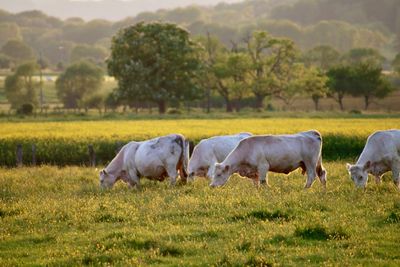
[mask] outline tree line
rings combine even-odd
[[[298,98],[310,97],[318,111],[320,99],[329,97],[337,101],[339,108],[344,111],[343,98],[347,95],[363,97],[366,110],[374,99],[387,97],[395,88],[392,80],[396,75],[385,75],[382,71],[382,65],[385,59],[377,50],[369,48],[356,48],[342,53],[330,46],[317,46],[302,53],[291,39],[277,38],[264,31],[254,31],[238,42],[232,40],[230,46],[226,46],[221,40],[209,33],[205,36],[191,36],[188,31],[175,24],[158,22],[148,23],[142,22],[122,29],[113,37],[111,48],[111,54],[105,63],[109,74],[118,81],[118,87],[108,96],[101,95],[100,88],[104,78],[104,71],[96,65],[83,61],[72,64],[61,73],[56,82],[57,96],[66,109],[113,108],[123,105],[133,106],[138,103],[152,103],[158,106],[159,113],[165,113],[168,106],[178,107],[199,100],[205,100],[209,111],[212,95],[218,94],[224,101],[227,112],[240,111],[245,97],[254,99],[253,107],[257,110],[265,109],[266,99],[276,98],[282,100],[289,109]],[[5,81],[5,94],[13,108],[19,109],[26,103],[38,108],[38,88],[42,86],[32,78],[41,67],[35,62],[21,64],[13,74],[8,76]],[[394,72],[400,73],[400,53],[392,63]]]

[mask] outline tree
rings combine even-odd
[[[254,32],[253,35],[246,38],[247,49],[252,62],[252,69],[251,73],[252,79],[251,89],[256,98],[256,108],[263,108],[263,102],[265,97],[276,93],[278,76],[281,75],[282,70],[286,68],[285,65],[292,63],[296,57],[297,52],[292,41],[285,39],[280,39],[274,38],[264,31]]]
[[[82,101],[85,109],[86,111],[87,112],[89,108],[96,108],[101,116],[103,105],[104,107],[105,101],[104,96],[101,94],[94,94],[87,97]]]
[[[327,95],[328,91],[327,83],[328,79],[324,72],[314,67],[310,67],[312,68],[308,68],[304,71],[304,75],[301,78],[301,85],[303,86],[305,94],[311,97],[313,101],[315,106],[315,110],[319,110],[319,100]]]
[[[98,67],[90,63],[86,62],[80,62],[72,65],[67,68],[57,79],[56,84],[57,95],[60,100],[64,105],[65,108],[72,109],[81,108],[83,104],[83,100],[89,97],[98,92],[101,87],[103,80],[103,71]]]
[[[108,54],[106,50],[107,49],[101,48],[103,47],[84,45],[76,45],[72,50],[70,58],[70,62],[75,62],[79,61],[84,60],[90,61],[96,64],[103,64],[105,59],[106,58]]]
[[[121,104],[121,102],[116,93],[117,89],[115,89],[110,93],[109,93],[104,101],[105,111],[106,112],[107,112],[107,108],[109,108],[114,112]]]
[[[202,62],[198,80],[204,90],[204,94],[206,98],[207,103],[206,105],[207,113],[209,113],[211,108],[211,91],[217,89],[217,79],[214,72],[214,65],[216,64],[217,56],[222,53],[226,53],[226,49],[219,39],[211,35],[207,31],[207,36],[198,36],[196,39],[197,42],[205,48],[200,50],[201,54],[200,58]]]
[[[395,72],[398,72],[396,73],[400,74],[400,53],[398,53],[395,58],[392,62],[392,66]]]
[[[26,44],[24,42],[17,40],[9,40],[9,41],[5,43],[1,49],[1,52],[14,60],[18,63],[20,63],[24,61],[32,60],[33,58],[33,52],[31,48]]]
[[[277,77],[277,81],[275,83],[275,88],[274,96],[282,100],[289,109],[296,98],[300,96],[305,94],[304,86],[303,86],[301,78],[305,76],[306,69],[303,64],[299,63],[292,64],[288,64],[281,67],[280,73]]]
[[[136,100],[143,101],[149,101],[157,103],[160,114],[165,113],[168,101],[180,102],[189,100],[193,100],[200,97],[200,91],[198,85],[194,82],[201,67],[198,50],[198,46],[189,38],[189,33],[185,30],[173,24],[156,22],[147,24],[143,22],[120,30],[117,35],[113,38],[111,50],[111,55],[107,62],[109,74],[115,77],[118,81],[119,86],[118,91],[121,96],[132,102]]]
[[[307,67],[308,66],[315,66],[325,71],[326,71],[330,68],[339,63],[340,55],[340,54],[337,50],[330,46],[326,45],[320,45],[322,46],[317,46],[312,49],[308,51],[304,54],[303,59]]]
[[[5,92],[6,97],[13,108],[18,108],[25,104],[31,104],[35,106],[38,104],[37,98],[37,93],[36,91],[39,87],[39,83],[34,81],[33,77],[36,72],[38,68],[37,64],[33,62],[29,62],[18,66],[15,73],[6,77],[4,86]]]
[[[251,66],[251,62],[247,54],[238,52],[228,52],[218,56],[215,64],[212,69],[217,81],[216,86],[218,93],[224,98],[226,105],[226,112],[232,112],[234,107],[232,101],[234,102],[236,110],[240,112],[240,103],[243,98],[250,93],[249,80],[249,71]]]
[[[11,64],[11,61],[9,57],[3,54],[0,54],[0,69],[5,69],[10,68]]]
[[[341,110],[344,111],[343,99],[345,95],[350,93],[353,85],[352,80],[353,79],[352,75],[352,69],[350,66],[340,65],[332,68],[327,72],[328,80],[328,96],[334,99],[339,105]]]
[[[350,92],[353,96],[360,96],[364,97],[365,109],[367,110],[373,98],[379,98],[381,99],[385,97],[393,91],[393,88],[388,80],[383,76],[381,67],[376,66],[366,63],[361,63],[353,67],[353,75],[352,79],[353,85]]]
[[[379,52],[378,50],[370,48],[355,48],[350,50],[343,56],[343,60],[347,63],[351,65],[362,64],[360,63],[365,63],[376,66],[381,66],[385,59]]]

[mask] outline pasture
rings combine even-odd
[[[398,244],[400,237],[400,196],[388,175],[380,186],[371,183],[366,191],[355,190],[341,161],[325,164],[329,174],[327,192],[323,191],[317,180],[309,192],[302,189],[306,178],[297,171],[288,176],[275,174],[270,175],[271,188],[255,188],[251,181],[234,175],[224,188],[210,189],[206,180],[197,180],[193,183],[172,188],[166,183],[144,181],[142,191],[130,190],[120,182],[112,190],[104,191],[99,190],[97,172],[91,168],[74,167],[62,168],[44,166],[36,168],[0,169],[0,266],[29,265],[64,266],[82,265],[159,266],[163,265],[184,266],[303,266],[355,266],[398,266],[400,262],[400,252]]]
[[[400,251],[398,247],[400,219],[400,194],[391,181],[391,174],[385,175],[382,186],[369,183],[366,191],[356,190],[346,171],[344,159],[353,162],[365,143],[366,137],[373,131],[400,127],[400,118],[246,118],[162,120],[155,119],[99,121],[0,122],[0,164],[14,167],[15,145],[21,143],[24,147],[24,158],[29,166],[29,144],[36,143],[40,167],[0,168],[0,266],[31,265],[65,266],[78,265],[131,265],[216,266],[345,265],[399,266],[400,262]],[[257,134],[292,133],[315,128],[323,134],[324,165],[328,172],[328,183],[326,192],[317,180],[308,192],[303,189],[306,178],[298,171],[288,175],[270,173],[271,188],[256,188],[250,180],[234,175],[224,188],[210,189],[207,181],[200,179],[188,184],[170,187],[168,181],[163,183],[143,180],[141,191],[131,190],[120,181],[113,189],[104,191],[99,188],[98,169],[84,167],[87,157],[87,144],[92,143],[97,153],[99,169],[115,155],[115,141],[142,140],[174,132],[181,133],[196,142],[208,136],[248,131]],[[43,163],[62,165],[79,165],[62,167],[51,166]]]

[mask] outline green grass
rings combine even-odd
[[[400,252],[398,242],[400,238],[400,195],[388,175],[381,186],[370,183],[366,191],[356,190],[349,179],[343,161],[325,164],[329,174],[327,192],[323,191],[318,180],[309,191],[302,190],[306,179],[298,171],[290,175],[270,174],[271,189],[257,188],[247,179],[234,175],[224,188],[210,189],[204,180],[171,188],[167,182],[155,182],[144,180],[141,191],[130,190],[120,182],[112,190],[101,191],[98,185],[97,170],[75,167],[64,168],[48,167],[13,169],[0,169],[0,266],[31,265],[65,266],[78,265],[110,265],[125,266],[129,265],[220,266],[272,266],[276,265],[293,266],[355,266],[400,266]]]

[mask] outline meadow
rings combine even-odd
[[[121,145],[133,140],[141,141],[155,137],[172,133],[181,133],[196,144],[202,139],[215,135],[232,134],[246,131],[255,134],[289,134],[312,129],[319,130],[323,136],[323,157],[328,160],[354,160],[362,150],[367,137],[374,131],[395,128],[400,128],[400,118],[320,118],[247,118],[203,119],[158,119],[93,121],[31,122],[18,121],[14,122],[0,122],[0,166],[16,166],[15,150],[18,144],[22,144],[24,151],[24,159],[28,165],[31,159],[32,144],[36,145],[37,160],[38,164],[73,165],[85,165],[88,161],[88,145],[92,144],[96,153],[97,164],[103,165],[108,162],[114,157],[116,149]]]
[[[149,266],[332,266],[400,266],[400,252],[398,248],[400,217],[400,195],[391,180],[391,173],[385,175],[381,185],[370,182],[366,191],[355,189],[347,173],[344,160],[353,162],[364,146],[367,136],[376,130],[400,128],[400,118],[394,116],[390,118],[372,116],[356,118],[315,117],[311,118],[252,118],[148,119],[130,120],[124,119],[88,121],[30,121],[20,120],[0,122],[0,164],[8,167],[0,167],[0,266],[77,266],[86,265]],[[323,135],[324,164],[328,172],[328,184],[326,192],[317,180],[307,192],[303,187],[306,179],[298,170],[289,175],[271,173],[269,179],[271,187],[255,187],[250,180],[234,174],[224,188],[211,189],[205,179],[197,179],[191,183],[170,187],[168,182],[155,182],[144,179],[140,191],[130,189],[120,181],[112,190],[100,190],[97,172],[115,155],[116,141],[142,140],[165,134],[179,132],[196,143],[204,137],[248,131],[254,134],[272,134],[291,133],[317,128]],[[25,168],[9,168],[15,165],[15,146],[21,143],[24,147]],[[93,144],[97,155],[97,168],[84,167],[87,157],[87,144]],[[30,147],[33,143],[37,145],[38,167],[29,167]]]
[[[84,265],[149,266],[371,266],[400,266],[400,252],[398,244],[400,237],[400,194],[393,184],[390,175],[385,176],[382,185],[369,184],[366,191],[356,190],[350,180],[342,162],[325,163],[329,174],[327,190],[323,190],[318,180],[308,192],[303,189],[305,178],[299,171],[289,175],[271,174],[270,179],[271,188],[256,188],[248,179],[233,175],[225,188],[209,189],[207,181],[200,179],[186,185],[170,187],[166,181],[162,183],[145,180],[141,191],[131,190],[120,182],[111,190],[103,191],[99,188],[97,172],[92,168],[73,167],[63,168],[44,166],[34,168],[0,169],[0,266],[80,266]]]

